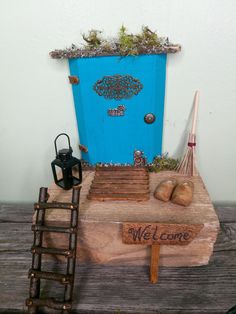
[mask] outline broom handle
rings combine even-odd
[[[191,134],[195,135],[196,131],[196,127],[197,117],[199,102],[199,91],[197,91],[195,92],[194,101],[194,110],[192,124]]]

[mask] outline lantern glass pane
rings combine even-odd
[[[81,183],[82,179],[82,174],[81,169],[79,172],[79,164],[77,164],[72,167],[72,171],[74,179],[74,185],[77,185]]]
[[[62,177],[62,172],[60,167],[56,165],[55,166],[55,167],[57,175],[57,179],[60,180],[64,177]]]
[[[73,176],[77,177],[75,178],[79,177],[79,173],[78,164],[76,164],[76,165],[72,167],[72,172]]]

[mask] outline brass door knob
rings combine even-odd
[[[144,120],[147,124],[151,124],[155,122],[156,118],[154,114],[153,113],[149,113],[144,116]]]

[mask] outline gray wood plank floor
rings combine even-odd
[[[159,282],[156,286],[149,283],[149,267],[94,266],[78,265],[76,273],[76,281],[74,303],[74,313],[112,313],[116,314],[131,313],[144,314],[161,313],[184,313],[199,313],[209,313],[222,314],[227,312],[236,302],[236,208],[229,207],[216,209],[221,222],[221,228],[211,261],[208,266],[189,268],[172,268],[160,267]],[[31,221],[34,207],[27,205],[0,205],[0,313],[25,313],[26,309],[24,303],[28,294],[29,282],[27,275],[31,262],[31,256],[29,252],[32,242]],[[51,282],[43,285],[43,293],[47,294],[55,291],[60,292],[60,287]],[[49,267],[60,268],[59,264],[49,263]]]

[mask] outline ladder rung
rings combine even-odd
[[[74,257],[74,250],[63,249],[53,248],[48,248],[42,247],[32,246],[31,251],[31,253],[35,254],[45,254],[58,255],[62,255],[68,257]]]
[[[50,209],[54,208],[59,209],[76,210],[78,209],[78,204],[68,203],[63,203],[57,202],[59,203],[36,203],[34,204],[34,208],[35,210],[42,209]]]
[[[29,277],[32,278],[41,279],[52,280],[60,282],[62,284],[71,284],[73,281],[73,277],[72,275],[68,275],[60,274],[52,272],[39,271],[30,269],[29,272]]]
[[[32,231],[38,231],[49,232],[66,233],[76,233],[77,231],[77,229],[72,227],[72,228],[61,227],[53,226],[43,226],[38,224],[34,224],[33,226],[32,224]]]
[[[35,306],[45,306],[53,309],[60,310],[70,310],[71,308],[71,303],[67,302],[62,302],[55,300],[57,299],[51,298],[40,299],[36,298],[28,298],[26,301],[26,306],[30,306],[28,307]]]

